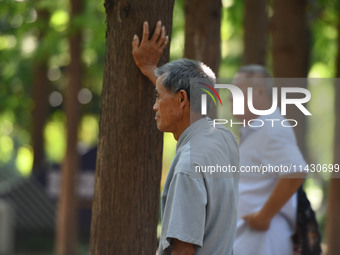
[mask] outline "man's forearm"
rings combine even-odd
[[[173,239],[173,248],[171,254],[172,255],[193,255],[195,254],[195,250],[194,245],[189,243],[183,242],[177,239]]]
[[[271,219],[276,215],[285,204],[297,190],[300,187],[304,180],[303,178],[285,178],[283,177],[278,180],[275,186],[273,191],[266,202],[262,208],[259,212],[263,217]]]
[[[156,86],[156,82],[157,78],[155,74],[154,73],[154,72],[157,67],[158,66],[151,66],[144,68],[140,68],[143,74]]]
[[[242,218],[247,221],[249,226],[253,229],[260,231],[265,231],[269,229],[272,218],[276,215],[285,204],[292,196],[297,190],[303,182],[304,178],[296,178],[296,176],[291,176],[291,178],[280,178],[277,182],[272,192],[260,211],[243,216]]]

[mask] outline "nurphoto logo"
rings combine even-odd
[[[312,116],[311,112],[304,105],[309,102],[311,98],[311,93],[308,89],[299,87],[280,87],[280,94],[277,87],[271,87],[271,106],[266,109],[257,109],[254,103],[254,87],[249,87],[244,90],[235,85],[218,83],[213,87],[203,82],[200,81],[196,83],[200,90],[205,92],[201,94],[201,115],[208,115],[208,95],[214,103],[216,107],[218,106],[216,97],[222,107],[222,101],[220,96],[216,90],[219,89],[227,89],[230,93],[232,105],[232,114],[235,116],[240,116],[245,115],[245,110],[257,116],[267,116],[273,114],[278,108],[278,103],[280,98],[280,111],[281,115],[286,116],[287,114],[287,106],[291,105],[297,108],[300,112],[306,116]],[[230,123],[231,125],[236,124],[244,126],[259,127],[263,126],[265,122],[271,123],[272,127],[279,123],[284,127],[294,127],[298,125],[298,121],[294,119],[286,119],[282,120],[276,119],[262,119],[241,120],[241,122],[236,122],[232,120],[222,119],[213,119],[212,121],[214,126],[218,124],[225,124]]]

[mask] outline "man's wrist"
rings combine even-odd
[[[140,67],[141,72],[154,84],[156,84],[157,77],[155,76],[154,72],[157,67],[158,66],[148,66],[144,67]]]
[[[270,210],[266,210],[266,208],[262,208],[259,212],[259,214],[258,215],[261,220],[269,222],[272,220],[276,213]]]
[[[152,65],[149,65],[145,66],[139,66],[140,69],[145,76],[155,75],[154,74],[154,72],[157,67],[157,66]]]

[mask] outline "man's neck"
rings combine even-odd
[[[189,117],[184,120],[182,125],[174,132],[172,132],[174,137],[177,142],[180,136],[184,131],[185,130],[193,123],[202,118],[202,117],[199,113],[195,113],[191,112]]]

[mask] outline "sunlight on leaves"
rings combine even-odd
[[[16,166],[19,172],[24,176],[28,176],[30,175],[33,163],[33,148],[27,145],[19,148],[16,160]]]
[[[67,12],[63,10],[59,10],[55,12],[54,12],[51,18],[50,23],[50,24],[56,31],[61,32],[66,30],[68,25],[69,20],[69,16]]]
[[[44,134],[45,140],[47,157],[54,162],[59,162],[63,159],[65,151],[66,146],[65,139],[65,132],[64,127],[62,122],[58,121],[50,121],[46,126]]]
[[[5,163],[6,163],[12,158],[13,150],[14,146],[11,137],[7,136],[0,136],[0,162]]]

